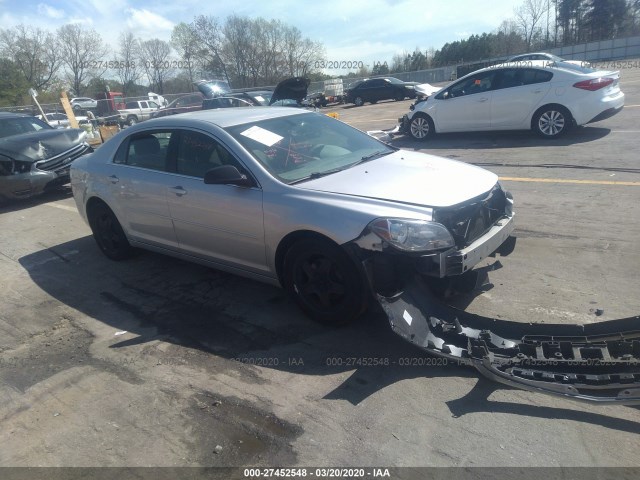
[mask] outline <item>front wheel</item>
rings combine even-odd
[[[555,105],[550,105],[539,110],[534,117],[532,123],[532,128],[537,134],[543,138],[550,139],[557,138],[564,134],[569,130],[572,121],[570,113],[563,107]]]
[[[290,248],[285,257],[283,282],[286,290],[307,315],[318,322],[331,325],[339,325],[347,323],[357,318],[364,309],[364,283],[355,265],[344,251],[340,247],[325,240],[313,238],[299,241]]]
[[[421,114],[417,114],[410,120],[409,127],[409,132],[412,137],[416,140],[425,140],[434,134],[434,127],[433,123],[431,119],[425,115]]]
[[[99,203],[90,209],[88,221],[95,240],[99,247],[106,256],[113,260],[122,260],[130,257],[134,254],[134,250],[129,243],[125,234],[120,224],[112,210],[105,203]]]
[[[127,125],[131,126],[136,124],[137,122],[138,124],[138,118],[135,116],[129,116],[126,121]]]
[[[357,107],[364,105],[364,101],[362,97],[359,96],[354,98],[354,102],[355,106],[359,106]]]

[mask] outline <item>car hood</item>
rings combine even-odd
[[[284,100],[294,100],[299,104],[307,95],[308,89],[310,82],[309,78],[297,77],[291,77],[282,81],[275,87],[269,103],[270,106],[277,101]]]
[[[423,83],[425,84],[419,84],[415,86],[415,91],[420,95],[426,96],[430,96],[434,94],[442,89],[442,87],[436,87],[428,83]]]
[[[499,179],[495,174],[484,169],[461,162],[422,153],[399,150],[391,154],[324,177],[298,184],[298,187],[311,190],[385,200],[409,204],[434,207],[445,207],[459,204],[491,190]]]
[[[33,162],[49,158],[64,152],[81,143],[85,140],[86,134],[82,129],[54,129],[52,130],[43,130],[36,132],[0,138],[0,154],[21,161],[29,161]]]
[[[232,92],[227,82],[220,80],[214,80],[208,81],[202,80],[192,83],[198,88],[199,92],[203,94],[204,98],[209,99],[214,98],[218,96],[226,94]]]

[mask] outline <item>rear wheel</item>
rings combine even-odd
[[[134,250],[129,243],[120,224],[112,210],[105,203],[99,203],[90,208],[88,220],[95,240],[99,247],[106,256],[113,260],[122,260],[130,257],[134,254]]]
[[[423,114],[419,113],[414,115],[409,124],[409,132],[412,137],[417,140],[425,140],[434,134],[434,126],[432,120],[427,116]]]
[[[284,262],[283,279],[286,290],[307,315],[320,323],[335,325],[345,324],[358,317],[364,308],[364,283],[355,265],[341,248],[327,240],[312,238],[299,241],[292,246],[287,253]]]
[[[564,134],[570,129],[572,122],[571,116],[567,109],[558,105],[550,105],[540,109],[534,116],[532,123],[533,130],[540,136],[544,138],[551,139],[559,137]]]

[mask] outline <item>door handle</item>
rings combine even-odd
[[[119,182],[119,178],[115,175],[112,175],[108,177],[111,183],[113,184],[117,184]]]
[[[540,89],[536,89],[538,90],[533,90],[533,93],[540,93],[543,91]]]
[[[171,187],[170,189],[175,195],[180,197],[188,193],[187,192],[182,186],[177,186],[175,187]]]
[[[477,100],[477,101],[481,103],[485,102],[489,99],[488,98],[484,97]]]

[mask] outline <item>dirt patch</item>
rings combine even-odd
[[[282,420],[267,410],[234,397],[227,397],[208,392],[201,392],[192,396],[187,414],[193,427],[193,446],[192,451],[198,464],[205,466],[213,465],[226,466],[252,465],[256,466],[279,465],[295,465],[297,457],[291,444],[304,432],[301,427]]]

